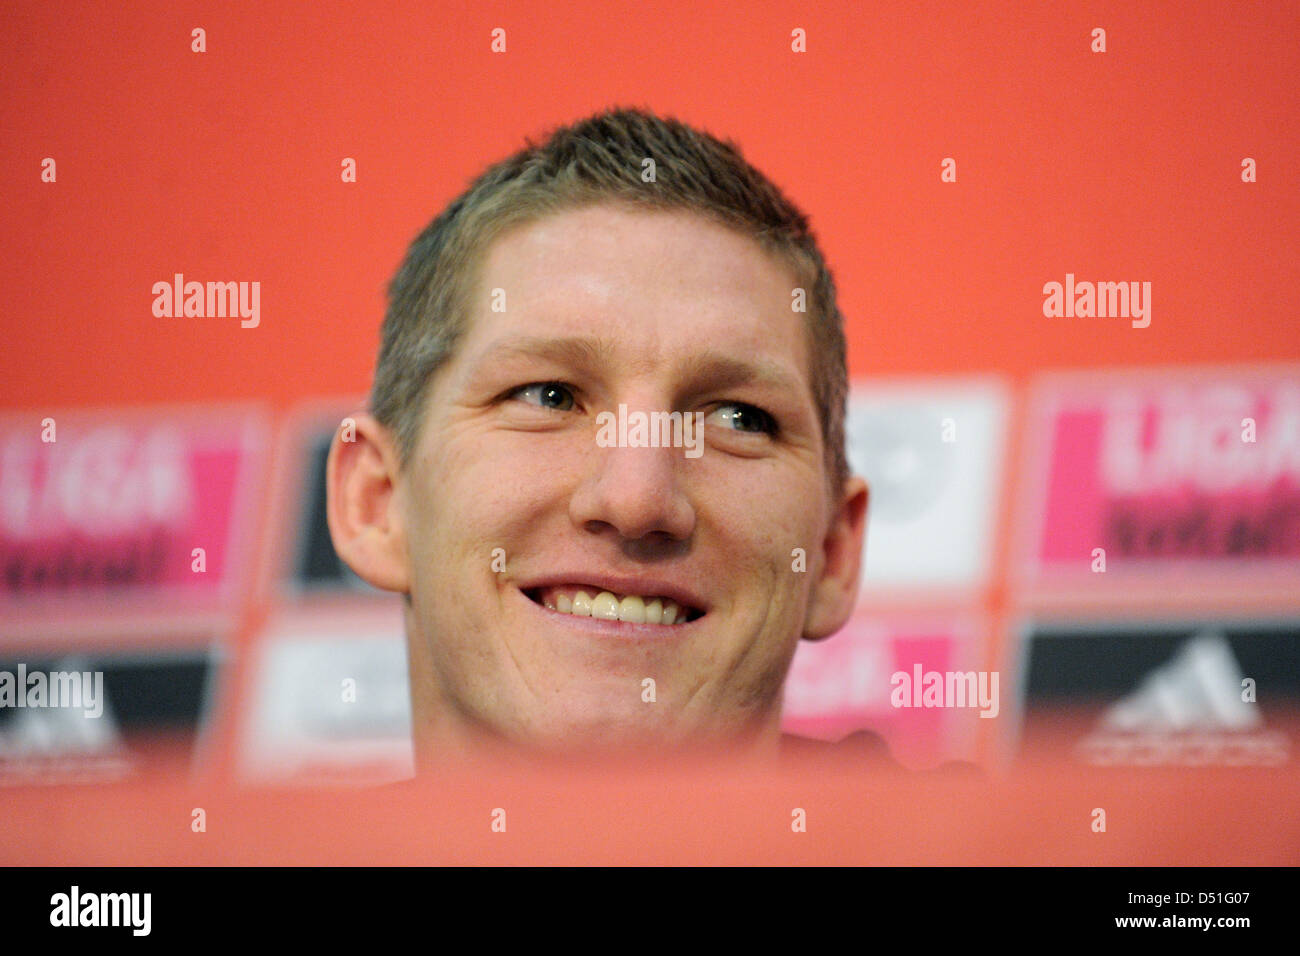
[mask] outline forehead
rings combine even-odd
[[[761,247],[757,241],[700,214],[682,210],[638,209],[622,203],[599,203],[559,211],[510,228],[490,245],[485,258],[490,266],[508,266],[519,275],[526,275],[558,258],[571,265],[614,266],[623,271],[634,265],[670,266],[674,272],[688,278],[714,277],[723,278],[741,272],[766,275],[788,289],[795,277],[788,264]],[[726,260],[733,268],[719,272],[719,260]],[[572,261],[573,253],[581,249],[584,259]]]
[[[639,210],[618,204],[600,204],[557,212],[507,230],[485,249],[472,296],[467,346],[471,348],[506,337],[547,333],[578,335],[599,333],[602,338],[631,341],[645,354],[675,352],[701,345],[746,356],[780,357],[804,380],[809,369],[805,314],[791,310],[792,293],[799,280],[791,264],[735,230],[688,211]]]

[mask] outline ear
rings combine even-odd
[[[326,471],[327,521],[336,552],[357,575],[373,586],[390,591],[409,592],[409,574],[403,521],[397,494],[400,466],[395,440],[390,431],[369,414],[357,413],[351,416],[356,427],[336,431],[329,452]]]
[[[823,559],[821,573],[812,590],[803,636],[807,640],[820,640],[833,634],[841,628],[851,615],[857,598],[865,534],[869,487],[860,476],[849,476],[823,543]]]

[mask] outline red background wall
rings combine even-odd
[[[984,10],[957,4],[749,4],[744,13],[695,3],[631,5],[622,10],[580,0],[558,6],[495,2],[470,11],[424,4],[135,5],[11,5],[1,40],[4,333],[0,401],[12,408],[263,398],[283,406],[304,395],[361,392],[373,367],[383,288],[413,235],[486,164],[550,128],[612,104],[646,105],[733,139],[810,213],[841,286],[854,374],[998,369],[1019,377],[1047,367],[1298,358],[1300,329],[1288,293],[1297,278],[1297,7],[1293,4],[1031,4]],[[264,322],[254,331],[223,321],[154,319],[150,285],[175,273],[262,281]],[[1064,275],[1152,280],[1155,320],[1141,331],[1120,321],[1044,319],[1041,286]],[[489,52],[489,31],[507,28],[508,53]],[[40,182],[42,157],[57,158],[58,184]],[[1258,160],[1259,182],[1240,182],[1242,157]],[[941,158],[957,159],[958,182],[940,183]],[[342,157],[357,158],[358,182],[340,182]],[[207,29],[207,53],[190,52],[190,29]],[[1107,29],[1107,53],[1090,53],[1090,30]],[[807,30],[808,53],[790,52],[791,28]]]
[[[484,166],[551,128],[611,105],[644,105],[732,139],[809,213],[839,283],[854,376],[993,371],[1022,386],[1044,369],[1300,360],[1300,326],[1290,294],[1297,285],[1300,9],[1296,4],[1042,3],[985,8],[935,2],[715,5],[667,2],[621,6],[576,0],[559,5],[273,4],[9,5],[0,18],[0,194],[2,198],[0,407],[41,416],[70,408],[259,400],[282,412],[312,397],[364,393],[373,367],[384,288],[411,238]],[[1044,319],[1041,286],[1069,272],[1082,279],[1151,281],[1154,313],[1149,329],[1133,329],[1125,319]],[[179,272],[193,278],[262,282],[261,327],[242,330],[237,319],[155,319],[150,286]],[[1007,603],[1005,526],[987,608],[1000,617]],[[1003,502],[1015,497],[1021,436],[1013,429]],[[508,53],[489,52],[492,28],[506,28]],[[358,182],[340,182],[341,158],[357,159]],[[41,183],[40,161],[57,159],[58,183]],[[791,53],[790,30],[807,30],[807,54]],[[1242,158],[1258,161],[1258,183],[1241,182]],[[192,28],[207,30],[207,53],[190,52]],[[957,160],[957,183],[940,182],[942,158]],[[1090,52],[1092,28],[1106,29],[1107,53]]]

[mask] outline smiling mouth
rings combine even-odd
[[[660,596],[631,594],[621,595],[590,586],[573,585],[524,589],[523,593],[531,600],[558,613],[626,623],[677,626],[694,621],[703,616],[703,611]]]

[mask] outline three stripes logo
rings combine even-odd
[[[1265,721],[1250,690],[1251,682],[1243,675],[1227,638],[1216,631],[1205,631],[1186,641],[1171,660],[1147,674],[1134,690],[1111,705],[1102,716],[1096,729],[1078,743],[1078,756],[1087,763],[1102,766],[1274,766],[1288,761],[1289,742],[1285,734],[1265,729]]]

